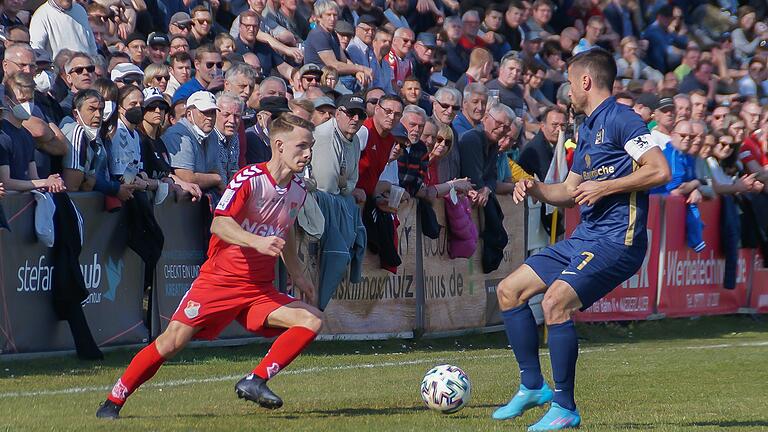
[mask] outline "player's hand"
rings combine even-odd
[[[303,276],[293,279],[293,285],[300,295],[301,299],[310,304],[315,304],[315,288],[313,284],[307,279]]]
[[[519,204],[525,201],[525,198],[529,195],[531,190],[535,187],[535,181],[531,179],[526,179],[518,181],[515,185],[515,188],[513,192],[513,200],[515,204]]]
[[[62,192],[66,190],[66,188],[59,174],[51,174],[46,180],[45,186],[49,192],[54,193]]]
[[[686,203],[691,204],[697,204],[701,202],[703,198],[702,194],[700,193],[698,189],[695,189],[689,194],[687,200],[686,198]]]
[[[269,256],[276,257],[280,255],[285,244],[285,240],[275,236],[263,237],[258,236],[254,241],[251,247],[255,249],[260,253]]]
[[[597,202],[603,195],[605,191],[605,186],[596,181],[587,181],[580,184],[576,189],[574,195],[574,200],[577,205],[587,205],[591,206],[597,203]]]

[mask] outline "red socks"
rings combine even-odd
[[[253,373],[263,379],[269,379],[273,377],[280,371],[289,365],[316,337],[317,333],[305,327],[297,326],[288,329],[275,340],[269,351],[262,361],[253,371]]]
[[[156,347],[155,341],[143,349],[135,356],[122,376],[117,382],[108,396],[109,400],[118,405],[122,406],[125,402],[128,396],[134,392],[142,384],[154,376],[166,359],[161,356]]]

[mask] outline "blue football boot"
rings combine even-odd
[[[494,411],[492,418],[496,420],[503,420],[510,419],[521,416],[526,410],[549,403],[553,398],[553,392],[545,381],[541,389],[531,390],[521,384],[517,393],[510,401],[510,402]]]

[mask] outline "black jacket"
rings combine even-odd
[[[488,201],[484,209],[484,224],[483,231],[481,235],[483,242],[482,265],[484,274],[490,273],[496,270],[499,266],[503,258],[504,250],[508,242],[508,235],[503,225],[504,215],[495,194],[490,194]]]

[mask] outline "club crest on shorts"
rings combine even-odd
[[[599,129],[596,135],[595,142],[594,144],[597,145],[601,144],[603,142],[605,133],[605,129],[604,128],[600,128],[602,129]]]
[[[196,318],[199,315],[200,303],[190,300],[187,304],[186,309],[185,307],[184,312],[187,318],[192,319]]]

